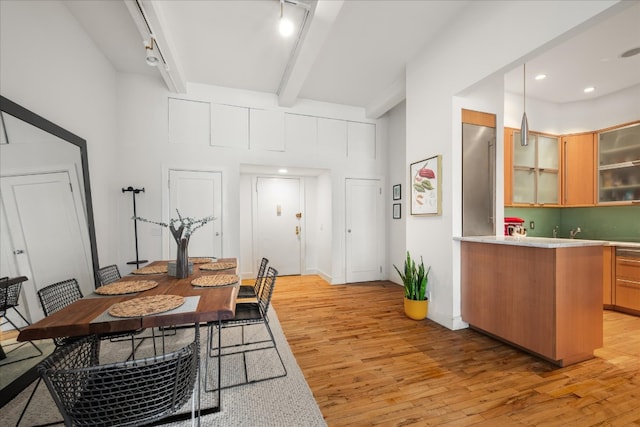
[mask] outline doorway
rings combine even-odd
[[[304,256],[302,252],[303,224],[302,200],[304,200],[304,189],[299,178],[283,178],[257,177],[256,182],[256,223],[255,243],[257,260],[263,257],[268,259],[271,266],[277,269],[280,275],[297,275],[301,274]]]

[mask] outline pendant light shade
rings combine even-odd
[[[528,133],[529,129],[527,116],[526,113],[526,64],[523,64],[523,115],[521,123],[520,136],[520,142],[521,146],[527,146],[529,142]]]

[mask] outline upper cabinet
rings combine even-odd
[[[598,133],[598,171],[599,175],[598,186],[598,204],[621,204],[640,203],[640,122]]]
[[[504,184],[511,187],[509,191],[505,190],[505,199],[511,194],[511,201],[505,200],[506,204],[517,205],[559,205],[560,183],[559,175],[560,161],[559,138],[533,132],[529,132],[529,145],[524,147],[519,144],[520,136],[520,130],[511,129],[509,133],[505,132],[505,141],[510,145],[509,149],[505,149],[505,155],[511,157],[505,160],[505,169],[511,173],[509,181]]]
[[[596,155],[595,140],[595,133],[589,133],[563,136],[562,138],[562,204],[565,206],[593,206],[595,203],[595,159]]]

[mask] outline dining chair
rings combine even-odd
[[[102,286],[118,281],[121,277],[119,270],[116,264],[106,266],[98,269],[97,272],[99,286]]]
[[[205,379],[205,391],[209,392],[272,379],[287,376],[287,371],[279,351],[274,337],[269,325],[268,312],[278,273],[273,267],[269,267],[263,280],[256,302],[236,303],[235,316],[231,319],[208,323],[208,356],[205,361],[205,372],[209,373],[208,364],[209,358],[218,357],[217,375],[218,379],[218,386],[214,388],[208,388],[208,375]],[[250,379],[247,364],[247,354],[252,352],[266,350],[273,348],[275,351],[283,371],[257,379]],[[221,363],[223,358],[241,353],[244,370],[245,382],[222,386],[221,381],[222,368]],[[245,326],[263,324],[270,338],[253,341],[246,341]],[[241,343],[222,346],[222,329],[241,327]],[[214,328],[218,330],[218,337],[217,348],[213,347]],[[263,358],[258,358],[262,363],[267,361]],[[264,371],[261,366],[257,371]],[[270,343],[264,347],[263,343]]]
[[[19,299],[23,282],[29,280],[24,276],[14,278],[10,279],[7,277],[0,278],[0,318],[6,319],[0,325],[11,324],[16,331],[22,330],[7,314],[8,310],[11,309],[24,321],[27,326],[31,324],[17,308],[19,304]],[[2,362],[1,366],[5,366],[10,364],[40,356],[43,354],[42,350],[34,343],[31,341],[20,342],[16,341],[15,343],[4,344],[4,349],[11,349],[5,352],[5,356],[29,344],[34,347],[37,353]]]
[[[63,417],[65,425],[90,426],[102,425],[117,426],[135,426],[156,422],[176,412],[192,397],[192,421],[199,408],[199,393],[193,393],[198,380],[200,351],[199,325],[195,325],[193,342],[170,353],[145,358],[99,365],[99,337],[92,335],[74,341],[58,349],[38,365],[38,371]]]
[[[263,257],[261,261],[255,281],[253,285],[240,285],[237,298],[257,298],[268,263],[268,259]]]

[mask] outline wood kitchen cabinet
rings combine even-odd
[[[615,308],[621,311],[625,311],[633,314],[640,315],[640,249],[619,247],[616,249],[615,276]]]
[[[615,246],[603,246],[603,308],[609,309],[613,308],[614,296],[615,271]]]
[[[523,147],[519,145],[520,133],[519,129],[505,129],[505,204],[512,206],[536,206],[551,205],[558,206],[560,202],[560,152],[559,137],[532,132],[529,133],[529,146]]]
[[[592,132],[580,134],[562,136],[562,206],[594,206],[596,198],[596,176],[595,172],[596,168],[596,155],[595,134]]]
[[[599,175],[598,204],[623,204],[640,203],[640,121],[629,125],[598,132],[598,169]]]

